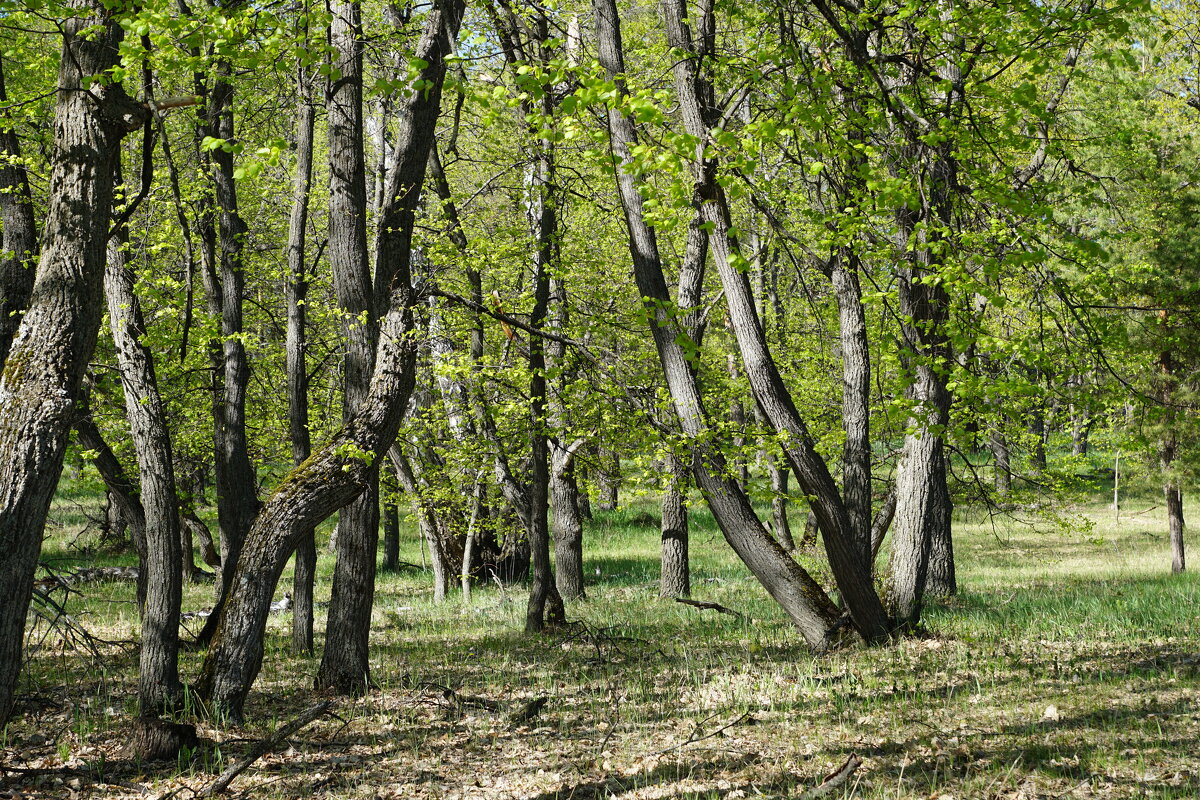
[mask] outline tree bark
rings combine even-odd
[[[243,340],[244,250],[247,227],[239,211],[233,154],[218,147],[210,153],[213,194],[205,197],[200,223],[203,269],[209,312],[220,319],[221,339],[209,345],[214,368],[214,467],[220,541],[221,570],[217,573],[215,610],[196,637],[196,645],[207,645],[215,630],[218,609],[225,603],[242,544],[259,508],[256,471],[250,460],[246,426],[246,402],[250,371]],[[209,100],[208,114],[213,124],[200,123],[197,132],[197,146],[205,135],[230,141],[235,137],[233,102],[232,66],[226,58],[217,62],[216,77]],[[203,86],[202,76],[196,76],[197,83]]]
[[[723,188],[717,179],[715,160],[709,154],[709,118],[715,115],[707,100],[712,90],[699,71],[699,60],[687,22],[686,5],[680,0],[663,0],[663,15],[669,45],[686,56],[675,60],[673,70],[685,128],[698,141],[694,190],[705,222],[710,228],[710,243],[724,290],[730,319],[746,373],[759,405],[775,430],[787,435],[784,450],[805,493],[815,498],[814,509],[819,519],[827,554],[839,590],[857,630],[871,644],[889,640],[892,625],[874,588],[864,546],[869,548],[869,527],[860,533],[854,529],[852,519],[824,460],[817,452],[806,425],[799,414],[773,360],[758,316],[746,274],[738,269],[739,247],[732,228]]]
[[[212,701],[218,711],[240,720],[246,696],[261,666],[264,630],[273,592],[290,551],[304,532],[362,493],[377,476],[377,462],[393,443],[413,389],[416,352],[412,339],[417,299],[411,280],[411,245],[418,188],[423,181],[438,112],[446,58],[456,38],[464,9],[462,0],[445,0],[429,13],[415,56],[427,65],[417,74],[424,88],[405,97],[403,121],[395,150],[397,156],[381,211],[377,249],[374,300],[377,306],[387,298],[389,310],[380,319],[374,370],[367,398],[354,410],[345,428],[287,476],[258,517],[247,540],[250,556],[244,554],[234,574],[238,591],[220,611],[212,646],[206,657],[197,689]],[[355,630],[354,650],[324,672],[329,686],[336,680],[352,692],[367,686],[366,642],[373,592],[365,596],[343,595],[353,607],[348,615],[362,623]],[[373,580],[375,552],[373,538],[368,569]]]
[[[684,466],[677,456],[668,455],[666,462],[667,484],[661,500],[661,557],[660,596],[669,598],[690,597],[690,567],[688,554],[689,534],[688,514],[683,493],[686,477]]]
[[[22,160],[19,138],[10,120],[0,119],[0,223],[3,235],[0,256],[0,369],[4,364],[23,315],[28,305],[34,282],[38,251],[37,230],[26,168]],[[3,62],[0,58],[0,105],[7,105],[9,101],[4,80]]]
[[[313,143],[315,110],[312,99],[313,79],[304,66],[298,66],[296,80],[298,96],[296,126],[296,163],[293,178],[293,198],[286,251],[288,269],[286,353],[289,435],[294,466],[299,466],[311,453],[308,392],[309,386],[306,359],[306,301],[309,280],[306,267],[306,239],[313,160]],[[316,561],[315,529],[310,529],[298,542],[294,558],[292,600],[292,647],[297,652],[310,655],[313,651],[314,588]]]
[[[780,463],[780,459],[772,458],[769,467],[770,476],[773,494],[772,501],[772,525],[775,538],[789,554],[795,551],[796,545],[792,534],[787,511],[789,503],[788,499],[790,468],[786,463]]]
[[[75,405],[101,320],[101,292],[106,244],[113,203],[113,175],[121,137],[145,121],[145,108],[132,102],[118,84],[93,84],[93,76],[104,74],[116,61],[123,31],[118,19],[96,7],[80,4],[79,15],[61,21],[64,44],[59,70],[48,206],[37,275],[28,310],[22,320],[0,377],[0,551],[6,555],[0,563],[0,726],[9,718],[22,661],[23,632],[46,516],[61,470],[67,437],[78,412]]]
[[[160,396],[151,352],[141,340],[147,333],[132,271],[126,265],[126,231],[122,228],[110,239],[104,281],[110,324],[124,391],[125,406],[137,460],[141,486],[140,497],[144,515],[146,557],[142,566],[147,593],[143,612],[139,664],[139,714],[145,718],[182,706],[183,690],[178,673],[179,618],[182,595],[181,530],[169,428]]]
[[[329,208],[329,258],[338,305],[345,321],[346,346],[343,415],[347,421],[367,396],[373,367],[376,315],[367,245],[366,226],[367,209],[363,114],[363,37],[360,4],[354,0],[344,0],[331,5],[330,38],[336,76],[328,95],[330,195]],[[379,518],[377,469],[371,467],[365,491],[340,511],[337,528],[336,559],[323,655],[316,683],[319,688],[330,688],[346,694],[362,694],[370,684],[369,625],[373,601]]]

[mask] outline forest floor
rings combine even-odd
[[[827,797],[882,798],[1200,798],[1200,576],[1171,576],[1162,510],[1151,494],[1129,504],[1119,523],[1102,501],[1065,510],[1066,525],[955,514],[961,593],[927,609],[928,635],[876,649],[854,648],[815,658],[717,534],[706,510],[693,508],[693,597],[738,610],[740,618],[657,598],[657,518],[649,505],[598,516],[586,532],[587,601],[569,604],[570,625],[542,636],[523,636],[524,588],[480,587],[470,602],[432,603],[428,575],[417,568],[379,577],[372,666],[378,690],[356,700],[338,699],[334,711],[253,764],[231,786],[233,796],[260,798],[676,798],[803,797],[856,753],[863,764]],[[135,704],[136,626],[132,583],[84,584],[65,606],[75,621],[98,640],[92,653],[81,639],[35,626],[17,716],[0,738],[0,797],[192,797],[255,743],[320,699],[310,688],[319,660],[289,653],[290,614],[272,615],[264,669],[246,708],[250,723],[241,729],[201,722],[202,747],[177,763],[143,765],[122,754]],[[129,562],[129,556],[89,555],[71,547],[83,501],[67,498],[57,502],[45,557],[61,569]],[[187,610],[208,607],[212,587],[191,586],[184,601]],[[547,702],[531,720],[514,721],[514,715],[539,696]],[[403,559],[421,563],[416,541],[408,531]],[[199,657],[188,653],[181,668],[185,677],[195,676]],[[324,553],[321,568],[328,579],[332,557]]]

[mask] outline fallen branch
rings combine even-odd
[[[697,601],[686,598],[675,598],[676,602],[697,608],[703,610],[713,610],[723,614],[727,614],[740,618],[744,618],[744,614],[717,603],[701,601]]]
[[[715,714],[706,718],[696,725],[686,741],[656,752],[651,755],[662,755],[684,747],[697,742],[712,738],[721,734],[727,730],[740,723],[751,720],[750,712],[745,712],[731,721],[707,734],[700,735],[703,725],[716,716]]]
[[[814,800],[829,794],[844,784],[862,764],[862,760],[856,753],[852,753],[840,768],[827,776],[821,784],[806,791],[799,796],[799,800]]]
[[[258,742],[245,757],[223,771],[215,781],[197,793],[196,797],[209,797],[225,791],[236,777],[258,759],[267,753],[279,747],[282,742],[295,733],[326,714],[333,705],[333,701],[325,701],[309,708],[269,737]]]

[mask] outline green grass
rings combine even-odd
[[[263,758],[233,785],[253,797],[433,797],[630,798],[789,797],[815,785],[856,751],[865,763],[834,798],[1197,797],[1200,793],[1200,583],[1193,573],[1171,577],[1164,522],[1153,495],[1130,499],[1119,523],[1101,499],[1068,511],[1091,524],[1067,526],[957,514],[955,528],[961,593],[927,608],[928,635],[878,649],[854,648],[814,658],[765,593],[733,557],[704,509],[692,508],[693,596],[738,609],[744,621],[657,598],[657,534],[650,505],[599,516],[587,529],[585,564],[589,598],[568,607],[569,627],[536,638],[523,635],[524,587],[478,586],[468,608],[457,597],[433,605],[427,573],[381,574],[375,603],[373,669],[380,691],[338,704],[338,718],[321,721],[293,738],[291,750]],[[32,656],[22,692],[43,698],[5,731],[0,764],[90,769],[82,783],[107,796],[138,795],[139,789],[95,782],[101,762],[104,780],[143,785],[155,796],[209,782],[221,765],[314,700],[311,683],[318,661],[289,653],[289,616],[272,616],[263,672],[249,700],[246,730],[199,726],[210,743],[187,762],[167,766],[131,764],[119,751],[134,703],[136,668],[133,646],[110,645],[95,659],[49,636]],[[133,641],[137,622],[128,584],[93,584],[68,605],[79,622],[104,639]],[[551,700],[533,722],[512,727],[502,713],[450,707],[437,686],[515,706],[542,694]],[[0,790],[17,785],[67,797],[62,776],[7,776]],[[68,558],[74,532],[66,521],[47,542],[47,557]],[[211,586],[191,586],[184,602],[192,610],[210,604]],[[322,549],[318,601],[327,600],[332,557]],[[405,528],[403,560],[422,562],[414,533]],[[129,556],[99,553],[85,556],[101,563],[128,562]],[[69,504],[89,500],[62,498],[52,515],[63,521]],[[195,676],[199,655],[184,656],[183,675]]]

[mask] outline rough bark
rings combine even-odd
[[[579,511],[578,498],[579,492],[575,475],[574,452],[569,452],[559,443],[555,443],[553,449],[553,460],[551,472],[551,497],[554,531],[556,585],[563,600],[575,600],[585,597],[582,556],[583,522]]]
[[[37,230],[26,169],[22,160],[19,139],[11,121],[0,118],[0,223],[3,235],[0,254],[0,368],[4,365],[22,316],[28,305],[34,281],[38,252]],[[9,101],[4,80],[3,62],[0,58],[0,106],[7,105]]]
[[[710,241],[745,372],[759,405],[774,429],[787,436],[784,449],[803,491],[813,497],[830,564],[839,590],[857,630],[870,643],[888,641],[892,625],[874,588],[863,544],[869,545],[869,527],[861,532],[856,531],[846,505],[786,387],[771,354],[754,303],[747,275],[737,268],[738,242],[734,236],[723,188],[717,178],[715,161],[706,145],[709,139],[709,119],[715,115],[707,99],[712,89],[700,72],[698,56],[687,21],[686,5],[680,0],[664,0],[662,7],[668,43],[685,56],[675,60],[673,70],[685,128],[698,141],[694,172],[694,189],[705,223],[711,228]],[[702,19],[702,36],[712,36],[705,31]]]
[[[769,468],[770,477],[773,494],[772,501],[772,527],[776,539],[787,552],[791,553],[797,548],[792,534],[787,511],[789,503],[788,499],[790,468],[786,463],[780,463],[778,459],[772,459]]]
[[[661,499],[661,553],[660,596],[669,598],[690,597],[690,567],[688,553],[689,536],[688,517],[683,490],[686,478],[685,467],[677,456],[669,455],[666,460],[667,484]]]
[[[735,483],[723,477],[728,469],[720,452],[704,440],[709,431],[696,381],[680,338],[682,333],[668,310],[671,304],[654,231],[645,220],[638,178],[628,169],[631,148],[638,142],[633,122],[613,105],[607,111],[611,145],[616,165],[616,178],[629,235],[629,248],[639,292],[645,299],[655,345],[680,426],[693,450],[693,468],[699,488],[704,493],[728,543],[790,617],[811,647],[819,651],[828,648],[827,634],[840,614],[821,588],[764,530],[745,495]],[[600,62],[622,93],[624,68],[618,17],[614,0],[594,0]]]
[[[329,34],[337,79],[331,83],[327,99],[330,184],[329,217],[329,259],[339,308],[345,321],[346,352],[344,370],[343,418],[348,419],[366,397],[373,367],[376,312],[367,246],[366,223],[367,210],[363,112],[363,55],[361,5],[355,0],[332,3]],[[362,693],[370,683],[368,643],[377,554],[379,513],[377,469],[372,469],[364,492],[339,512],[334,575],[326,631],[326,640],[316,685],[349,694]]]
[[[168,422],[158,390],[153,355],[141,340],[147,332],[135,286],[135,277],[126,264],[125,231],[119,230],[109,243],[104,282],[110,325],[124,392],[126,413],[137,459],[141,486],[140,497],[144,515],[146,557],[142,566],[147,590],[142,620],[139,666],[138,702],[140,715],[148,717],[182,705],[183,688],[178,675],[179,620],[182,591],[181,527]]]
[[[374,470],[361,453],[368,454],[372,463],[381,458],[398,432],[414,382],[415,348],[411,339],[415,303],[409,286],[400,285],[393,291],[393,306],[382,320],[375,371],[367,401],[361,405],[346,426],[285,477],[261,511],[251,531],[234,574],[235,590],[219,613],[218,625],[196,686],[201,695],[209,699],[218,713],[240,721],[247,695],[260,668],[263,654],[263,638],[273,592],[290,553],[302,534],[364,491]]]
[[[116,18],[81,2],[77,15],[60,22],[65,44],[59,70],[47,209],[37,276],[28,309],[14,339],[0,379],[0,551],[6,555],[0,563],[0,725],[10,716],[22,660],[23,632],[45,520],[61,470],[67,437],[78,412],[75,405],[99,328],[106,243],[113,202],[113,175],[121,136],[143,124],[146,109],[131,102],[119,84],[94,84],[89,81],[115,65],[122,29]]]
[[[221,339],[209,343],[210,360],[213,364],[214,469],[221,566],[215,586],[217,600],[213,612],[195,639],[198,646],[210,642],[219,615],[215,612],[225,603],[241,546],[260,506],[257,494],[257,475],[250,459],[246,427],[246,402],[250,371],[243,340],[244,250],[248,229],[239,211],[233,154],[217,147],[201,159],[211,165],[212,193],[203,195],[198,224],[201,246],[203,276],[209,313],[220,319]],[[196,133],[197,148],[205,135],[232,141],[235,136],[232,73],[230,61],[221,58],[215,67],[216,77],[208,102],[208,117],[213,123],[199,122]],[[198,94],[203,94],[204,78],[196,75]]]

